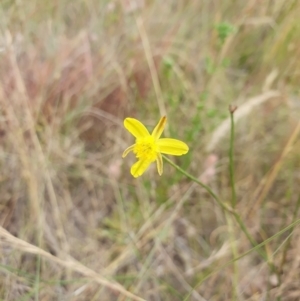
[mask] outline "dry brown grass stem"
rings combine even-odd
[[[161,116],[165,116],[167,112],[166,109],[163,98],[160,84],[154,61],[153,56],[148,38],[143,22],[142,18],[138,17],[136,20],[136,23],[139,31],[143,46],[146,58],[150,72],[152,80],[153,85],[155,92],[159,108],[160,114]]]
[[[269,100],[274,98],[280,96],[280,92],[276,91],[269,91],[262,94],[252,98],[246,101],[243,105],[239,106],[235,113],[235,122],[237,123],[240,119],[244,118],[249,114],[250,114],[253,109],[258,106]],[[217,145],[224,136],[229,132],[230,128],[230,118],[228,118],[222,122],[213,133],[209,142],[206,148],[207,152],[212,152],[217,146]]]
[[[272,186],[283,164],[285,159],[291,150],[299,134],[300,130],[300,121],[299,121],[289,137],[287,142],[282,151],[278,159],[272,168],[267,174],[261,181],[253,200],[252,204],[253,204],[249,209],[248,213],[247,214],[247,219],[251,220],[253,213],[255,213],[258,209],[266,197]]]
[[[29,108],[30,99],[29,99],[23,79],[19,68],[14,50],[11,44],[12,39],[10,34],[7,30],[6,35],[6,39],[9,51],[10,64],[13,71],[17,87],[16,92],[16,96],[18,99],[16,106],[19,104],[22,108],[23,113],[26,121],[27,129],[29,131],[36,154],[36,163],[39,167],[37,168],[44,171],[43,175],[45,180],[46,186],[49,196],[50,201],[52,206],[57,227],[57,234],[61,241],[64,252],[68,253],[69,248],[65,234],[62,221],[60,216],[58,203],[55,191],[47,165],[47,161],[43,150],[37,135],[34,119]],[[34,177],[35,172],[32,172],[32,168],[29,163],[24,152],[17,148],[21,152],[20,156],[25,166],[25,171],[27,171],[27,175],[30,179],[29,192],[32,196],[31,198],[34,202],[35,211],[37,215],[36,216],[42,224],[42,216],[39,212],[42,205],[39,200],[38,192],[39,190],[37,181]],[[14,121],[16,127],[15,130],[17,134],[19,132],[18,139],[23,145],[22,150],[27,148],[23,138],[20,134],[22,131],[22,125],[19,123],[18,118],[14,113],[15,109],[13,104],[7,103],[3,94],[0,99],[3,103],[3,107],[7,109],[7,113],[10,119]]]
[[[105,269],[105,273],[110,275],[116,272],[116,270],[131,261],[134,255],[134,248],[141,249],[145,245],[152,239],[156,237],[159,237],[159,233],[164,229],[169,228],[176,217],[178,216],[181,209],[185,202],[192,193],[197,186],[195,183],[193,183],[187,187],[183,195],[175,193],[173,196],[157,209],[141,228],[136,235],[134,239],[133,244],[124,249],[122,253]],[[176,206],[172,212],[168,217],[165,217],[165,212],[166,208],[176,201],[179,196],[181,197]]]
[[[29,243],[25,241],[15,237],[7,231],[0,226],[0,233],[1,239],[0,243],[5,244],[9,244],[9,246],[21,251],[39,256],[56,263],[66,268],[79,273],[106,287],[123,295],[133,300],[142,301],[146,300],[126,290],[123,286],[118,283],[113,281],[109,281],[94,271],[90,269],[74,259],[67,256],[65,259],[61,259],[47,252],[40,248]]]

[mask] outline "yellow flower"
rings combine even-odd
[[[187,153],[189,149],[187,145],[183,142],[175,139],[167,138],[160,138],[165,126],[167,118],[164,115],[156,126],[151,134],[141,122],[133,118],[126,118],[124,121],[124,125],[127,130],[136,138],[136,143],[128,148],[124,151],[122,157],[124,158],[131,150],[135,154],[138,160],[131,168],[131,173],[135,178],[142,175],[146,170],[152,162],[156,161],[159,175],[161,175],[163,171],[163,165],[162,154],[168,154],[178,156],[182,155]]]

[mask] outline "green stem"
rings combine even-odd
[[[234,154],[234,146],[235,130],[234,117],[234,113],[235,109],[230,107],[229,110],[230,110],[231,128],[230,140],[229,157],[229,167],[230,177],[230,181],[232,192],[232,198],[231,200],[232,208],[235,208],[236,204],[236,193],[235,186],[234,167],[234,158],[233,160]]]
[[[181,168],[176,164],[169,159],[164,155],[163,156],[164,160],[165,160],[176,169],[183,174],[188,178],[206,190],[214,199],[221,208],[227,212],[231,213],[234,217],[239,226],[246,236],[249,241],[252,245],[253,247],[257,246],[257,244],[245,225],[240,216],[236,211],[225,203],[221,201],[217,195],[213,192],[211,188],[206,185],[190,174]],[[270,263],[266,254],[262,250],[258,249],[257,251],[262,257],[262,258],[270,264],[273,271],[274,271],[274,265]]]
[[[166,161],[176,169],[186,176],[188,178],[203,188],[213,197],[220,207],[229,212],[231,211],[231,209],[219,199],[217,195],[212,191],[212,189],[200,181],[195,177],[188,173],[177,165],[172,161],[164,155],[162,155],[165,161]]]

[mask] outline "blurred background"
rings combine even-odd
[[[165,162],[164,175],[158,175],[154,164],[142,177],[135,179],[130,175],[130,168],[135,159],[132,154],[125,159],[120,158],[124,149],[134,143],[134,139],[123,127],[124,117],[136,117],[152,130],[162,115],[167,115],[168,123],[164,135],[185,141],[191,149],[187,155],[170,159],[213,189],[225,203],[232,197],[229,175],[229,105],[238,105],[235,115],[235,183],[237,194],[237,210],[250,232],[259,244],[299,218],[300,188],[299,118],[300,114],[299,86],[300,80],[300,2],[296,0],[165,0],[76,0],[70,1],[0,0],[0,194],[0,299],[5,301],[22,300],[145,300],[154,301],[211,300],[300,300],[300,244],[298,228],[277,237],[263,246],[268,258],[264,260],[254,251],[234,262],[229,261],[250,249],[251,245],[231,215],[225,213],[208,194]],[[104,285],[101,276],[111,284],[119,285],[117,289]],[[131,297],[125,293],[130,292],[141,299]],[[270,270],[270,262],[277,268]]]

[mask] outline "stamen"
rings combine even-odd
[[[148,137],[137,139],[133,151],[136,155],[137,158],[151,162],[156,160],[158,148],[153,137],[149,136]]]

